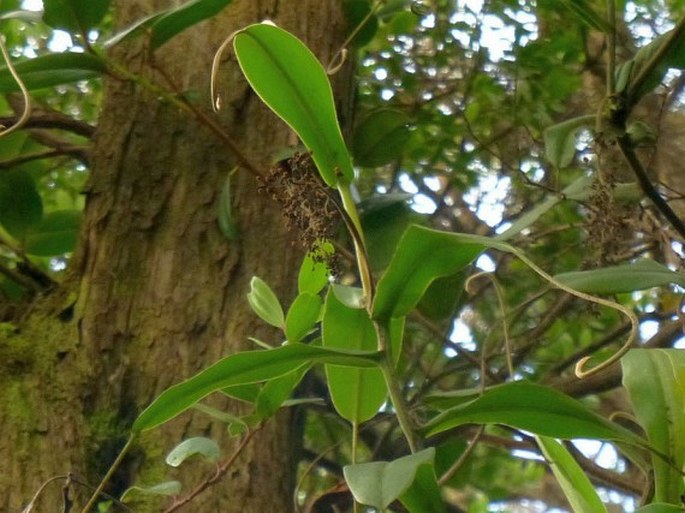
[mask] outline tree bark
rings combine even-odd
[[[250,311],[245,298],[251,276],[258,275],[272,285],[286,305],[291,298],[302,252],[291,247],[295,236],[286,232],[277,209],[267,197],[257,193],[254,177],[242,168],[232,178],[233,206],[241,236],[230,241],[218,230],[217,204],[222,184],[238,161],[205,125],[132,80],[106,78],[102,111],[94,141],[91,172],[82,235],[68,280],[63,286],[38,301],[17,332],[0,336],[0,462],[0,511],[20,511],[45,480],[71,472],[95,486],[125,441],[128,427],[142,409],[167,387],[192,375],[229,353],[249,348],[248,335],[276,343],[280,338]],[[208,111],[210,62],[221,41],[235,30],[268,17],[304,40],[325,63],[342,43],[345,27],[339,3],[314,0],[237,0],[217,16],[181,34],[150,55],[143,37],[116,47],[111,58],[148,80],[166,86],[166,75],[201,111]],[[223,481],[192,502],[195,511],[247,512],[290,511],[296,460],[289,415],[281,414],[256,435]],[[266,170],[276,151],[294,141],[289,129],[263,106],[239,73],[234,56],[225,57],[220,78],[224,109],[213,117],[257,168]],[[185,437],[204,435],[218,439],[226,458],[237,444],[225,435],[225,427],[211,422],[205,415],[188,413],[147,435],[117,475],[109,491],[116,494],[135,482],[148,486],[172,478],[183,480],[185,493],[215,469],[210,465],[190,465],[172,473],[164,463],[164,454]],[[121,27],[170,5],[168,0],[120,0],[114,3],[116,24]],[[34,511],[62,511],[60,485],[52,484]],[[136,503],[136,511],[160,510],[161,502]],[[349,76],[349,69],[335,77],[342,85]]]

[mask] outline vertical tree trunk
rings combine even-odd
[[[0,462],[0,511],[19,511],[47,478],[72,472],[94,484],[111,463],[136,415],[165,388],[195,373],[226,354],[250,347],[247,336],[279,341],[249,310],[245,298],[251,276],[260,275],[289,302],[301,253],[293,248],[275,205],[257,192],[254,177],[242,169],[232,177],[233,206],[240,230],[240,239],[227,240],[217,226],[217,203],[223,182],[237,161],[209,130],[186,113],[130,80],[106,79],[104,102],[92,153],[92,168],[81,240],[68,284],[40,301],[17,333],[0,337]],[[316,0],[236,0],[218,16],[186,32],[150,55],[143,37],[115,49],[113,59],[150,80],[164,85],[160,69],[204,112],[210,104],[208,89],[211,58],[223,39],[238,28],[268,18],[303,38],[325,63],[343,41],[344,24],[339,3]],[[195,511],[250,512],[290,511],[295,462],[288,415],[283,414],[259,433],[223,481],[192,503]],[[274,153],[293,139],[286,126],[265,109],[242,78],[233,56],[225,59],[220,80],[224,109],[213,118],[229,133],[246,157],[266,170]],[[223,429],[199,414],[186,414],[144,438],[142,450],[135,451],[114,483],[119,492],[139,477],[145,485],[172,477],[162,461],[165,453],[185,437],[210,434],[220,439],[225,457],[232,451]],[[117,26],[125,26],[140,17],[170,6],[168,0],[119,0],[115,2]],[[190,466],[173,476],[190,485],[213,468]],[[37,511],[60,511],[59,485],[52,485],[55,493],[46,495]]]

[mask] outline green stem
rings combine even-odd
[[[127,442],[119,453],[117,457],[110,467],[106,474],[93,493],[85,507],[82,509],[81,513],[89,513],[102,493],[105,487],[116,471],[123,460],[123,459],[131,447],[135,439],[135,435],[131,435]]]
[[[366,250],[361,223],[357,209],[348,185],[338,184],[337,188],[341,198],[343,208],[352,224],[353,231],[352,236],[354,240],[356,258],[362,284],[366,306],[370,309],[372,305],[375,291],[369,262]],[[378,348],[383,351],[383,346]]]
[[[379,346],[384,346],[384,357],[379,366],[385,381],[387,387],[391,402],[394,408],[400,427],[412,453],[418,452],[419,446],[415,432],[414,423],[409,413],[409,408],[397,381],[396,376],[394,362],[389,341],[389,329],[386,323],[374,321],[377,332],[379,341]]]

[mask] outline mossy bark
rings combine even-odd
[[[227,354],[250,347],[248,335],[275,342],[279,337],[254,316],[244,299],[252,276],[257,274],[271,284],[286,304],[292,298],[301,252],[292,248],[293,235],[286,231],[276,206],[257,191],[253,175],[240,169],[232,178],[233,206],[241,236],[230,241],[218,230],[217,207],[220,189],[237,160],[206,126],[133,80],[105,79],[104,101],[92,152],[92,167],[82,234],[67,282],[60,289],[39,300],[16,332],[0,334],[0,400],[0,511],[20,511],[42,483],[53,477],[70,473],[95,485],[124,443],[127,425],[165,388],[193,374]],[[150,55],[143,37],[117,47],[110,57],[146,80],[168,87],[159,69],[202,111],[208,111],[210,59],[224,38],[241,27],[268,18],[303,38],[325,63],[342,42],[345,25],[339,3],[316,0],[236,0],[218,16],[182,34]],[[289,416],[282,413],[256,436],[224,480],[192,502],[196,511],[244,512],[290,511],[295,462]],[[211,115],[258,168],[267,168],[274,153],[294,140],[288,128],[263,106],[240,75],[234,56],[225,58],[220,79],[224,109]],[[225,429],[201,415],[188,413],[143,438],[112,483],[114,493],[136,482],[147,485],[173,477],[184,482],[187,490],[215,469],[198,464],[172,472],[163,465],[163,455],[186,436],[209,435],[218,439],[226,456],[236,444],[225,436]],[[120,0],[115,3],[117,26],[124,26],[143,16],[170,6],[167,0]],[[61,511],[60,484],[51,485],[35,511]],[[165,505],[157,501],[136,511],[157,511]],[[345,70],[335,80],[345,81]]]

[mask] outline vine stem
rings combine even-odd
[[[116,471],[132,446],[135,439],[135,435],[131,435],[113,463],[110,467],[107,472],[94,491],[86,505],[81,511],[81,513],[89,513],[102,493],[105,487]]]
[[[597,373],[617,362],[630,349],[637,338],[639,326],[639,320],[635,313],[630,309],[616,302],[608,300],[585,293],[572,288],[560,282],[546,272],[531,260],[521,251],[509,245],[505,245],[507,251],[512,253],[540,276],[557,288],[581,299],[616,310],[624,314],[629,320],[631,324],[631,328],[629,336],[620,349],[609,358],[591,369],[584,368],[591,357],[587,356],[578,361],[575,368],[575,373],[578,378],[585,378]]]

